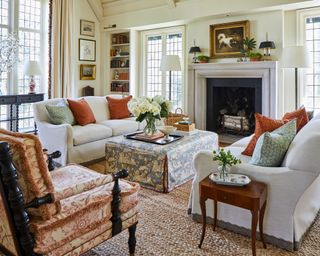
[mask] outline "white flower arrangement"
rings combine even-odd
[[[131,99],[128,103],[128,107],[130,112],[136,117],[137,117],[137,121],[141,122],[148,116],[146,115],[152,116],[156,119],[160,120],[162,116],[163,117],[167,117],[172,108],[172,104],[171,101],[165,99],[164,97],[160,96],[155,96],[154,98],[146,97],[139,97]]]

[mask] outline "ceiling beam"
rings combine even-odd
[[[103,8],[101,3],[100,0],[99,1],[95,0],[87,0],[88,3],[93,11],[95,15],[99,21],[100,22],[102,22],[103,16]]]
[[[167,0],[167,5],[168,3],[169,8],[175,8],[176,6],[176,0]]]

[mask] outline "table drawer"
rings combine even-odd
[[[29,95],[19,95],[18,98],[18,102],[19,104],[24,103],[29,103],[38,102],[43,100],[43,94],[38,94],[40,95],[35,94],[31,94]]]
[[[235,195],[233,194],[221,191],[217,191],[217,200],[220,202],[226,203],[228,204],[232,204],[232,206],[235,202]]]

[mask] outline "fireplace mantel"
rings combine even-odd
[[[262,114],[275,118],[277,115],[277,93],[278,89],[277,82],[277,61],[261,61],[259,62],[247,62],[225,63],[217,63],[195,64],[189,65],[188,80],[188,112],[189,116],[196,124],[197,129],[206,129],[206,78],[262,78]]]

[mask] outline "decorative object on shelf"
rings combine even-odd
[[[166,55],[162,56],[160,68],[161,71],[169,71],[169,100],[173,99],[172,98],[172,87],[171,83],[172,75],[172,71],[181,71],[181,69],[180,60],[178,55]]]
[[[91,21],[83,20],[81,18],[80,23],[80,35],[89,36],[94,37],[95,35],[95,23]]]
[[[298,83],[298,69],[301,68],[309,68],[312,66],[311,61],[308,50],[306,46],[288,46],[283,49],[282,54],[281,62],[283,63],[283,68],[294,68],[295,70],[295,108],[298,109],[299,102],[298,97],[298,90],[299,92]]]
[[[244,20],[246,21],[242,21],[227,23],[212,25],[210,27],[210,57],[215,58],[241,57],[244,54],[240,52],[243,47],[243,42],[244,38],[249,36],[249,20]]]
[[[166,100],[161,96],[156,96],[153,98],[143,97],[139,97],[131,99],[128,103],[128,107],[130,112],[136,117],[136,121],[141,122],[144,120],[146,121],[146,125],[143,132],[147,135],[153,136],[157,130],[155,125],[156,120],[161,120],[162,117],[167,117],[171,109],[172,105],[171,101]]]
[[[248,55],[248,56],[250,59],[250,61],[261,61],[263,56],[262,55],[261,53],[257,52],[250,52]]]
[[[213,151],[213,161],[218,161],[219,166],[218,169],[218,170],[220,174],[220,179],[226,180],[225,179],[228,175],[230,167],[241,163],[241,160],[237,158],[231,154],[230,150],[229,149],[226,153],[225,151],[222,147],[219,151],[220,152]]]
[[[80,80],[95,80],[96,78],[96,65],[91,64],[89,65],[85,64],[81,64],[80,67]]]
[[[264,56],[271,56],[270,51],[271,53],[271,49],[275,49],[275,45],[273,41],[269,41],[268,38],[268,32],[266,32],[266,41],[261,42],[259,46],[259,49],[263,49],[264,51]]]
[[[83,39],[79,39],[79,60],[82,61],[96,61],[96,42],[95,40]]]
[[[1,48],[0,55],[0,76],[2,72],[10,72],[18,61],[18,55],[19,41],[15,33],[8,33],[8,35],[3,37],[0,41],[0,50]]]
[[[120,74],[119,76],[119,72],[120,71],[116,70],[114,72],[114,78],[115,80],[119,80]]]
[[[203,63],[208,63],[210,58],[207,56],[203,55],[199,55],[197,58],[198,62]]]
[[[189,51],[190,54],[193,54],[193,59],[192,63],[198,63],[198,60],[196,54],[201,52],[201,51],[200,47],[196,46],[195,39],[194,41],[194,46],[191,47]]]
[[[94,88],[90,86],[87,86],[83,88],[82,91],[82,96],[94,96]]]
[[[30,61],[30,60],[26,62],[24,66],[24,74],[30,77],[29,88],[29,94],[33,94],[35,93],[35,89],[36,85],[34,80],[34,76],[39,76],[41,75],[41,71],[40,66],[38,62],[39,61]]]

